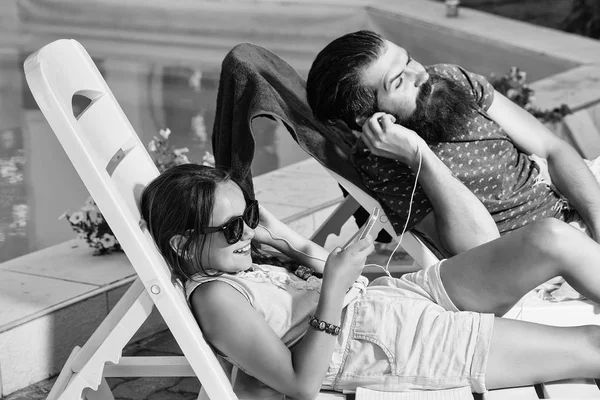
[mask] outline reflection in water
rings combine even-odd
[[[0,84],[4,85],[0,93],[0,262],[76,237],[66,222],[57,218],[66,211],[77,210],[89,195],[77,177],[26,86],[21,67],[25,55],[15,54],[15,60],[0,62]],[[212,152],[212,137],[219,77],[219,70],[204,71],[196,67],[154,65],[137,61],[106,58],[94,60],[126,115],[142,141],[147,145],[160,129],[168,128],[173,132],[169,140],[175,148],[187,147],[189,160],[201,163],[206,151]],[[253,121],[256,145],[252,174],[256,176],[308,157],[296,144],[282,124],[266,118],[260,118]],[[73,110],[76,115],[85,109],[90,101],[86,99],[73,98]]]
[[[17,128],[6,129],[0,132],[0,262],[14,257],[27,251],[27,229],[28,209],[24,176],[25,159],[21,129]]]
[[[153,119],[162,127],[168,127],[172,132],[170,139],[175,148],[186,147],[190,150],[188,157],[195,162],[199,162],[206,151],[211,151],[211,137],[217,87],[215,79],[203,75],[200,70],[186,67],[165,67],[162,71],[162,110],[153,109]]]
[[[157,114],[164,113],[164,126],[169,128],[173,133],[170,140],[176,148],[186,147],[190,149],[189,159],[197,162],[201,160],[207,150],[212,152],[211,138],[215,115],[216,98],[218,87],[218,73],[209,74],[197,69],[181,67],[165,67],[162,74],[162,95],[163,105],[162,110],[154,111],[155,122],[161,119]],[[253,175],[257,176],[278,168],[282,166],[278,152],[278,134],[287,134],[278,123],[262,117],[253,123],[253,129],[255,133],[256,148],[252,168]]]

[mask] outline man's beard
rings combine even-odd
[[[395,113],[396,121],[405,127],[414,131],[428,143],[448,141],[452,139],[468,133],[467,124],[469,117],[475,107],[474,97],[453,80],[437,75],[430,74],[430,78],[421,85],[416,102],[416,108],[410,116],[403,118]]]

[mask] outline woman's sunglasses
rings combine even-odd
[[[199,232],[203,234],[219,232],[223,232],[225,238],[228,244],[235,244],[241,239],[244,229],[244,223],[254,230],[257,227],[259,222],[259,208],[258,201],[254,200],[246,208],[241,216],[234,217],[227,222],[217,227],[208,227],[204,228]]]

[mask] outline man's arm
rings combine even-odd
[[[534,154],[547,160],[550,175],[554,184],[576,209],[589,227],[595,240],[600,241],[600,185],[575,149],[550,131],[539,121],[528,112],[515,104],[498,92],[494,92],[494,99],[491,106],[487,111],[491,118],[501,126],[514,143],[517,148],[529,155]]]
[[[372,153],[378,156],[399,160],[410,167],[415,174],[419,169],[419,159],[421,165],[418,177],[418,181],[434,209],[433,214],[426,217],[417,227],[443,247],[450,254],[456,254],[465,251],[499,237],[498,229],[491,215],[473,193],[454,177],[446,165],[433,153],[424,140],[413,132],[399,125],[394,124],[391,116],[377,113],[364,124],[362,138]]]
[[[424,143],[420,146],[423,153],[422,164],[418,179],[419,183],[430,201],[434,210],[421,221],[416,227],[442,246],[451,256],[478,246],[499,237],[499,233],[494,220],[484,206],[468,188],[454,177],[446,165]],[[411,165],[411,169],[416,173],[417,169]]]

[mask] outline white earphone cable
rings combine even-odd
[[[391,273],[389,271],[389,266],[394,255],[400,246],[407,228],[412,210],[412,206],[417,186],[419,176],[422,164],[422,154],[420,148],[419,142],[417,140],[417,150],[419,157],[419,162],[414,184],[409,204],[408,214],[402,232],[400,236],[397,244],[392,252],[389,257],[385,267],[377,264],[367,264],[364,266],[375,266],[383,269],[386,274],[391,277]]]
[[[391,277],[389,270],[389,266],[394,255],[400,246],[407,228],[412,210],[412,206],[422,164],[422,154],[419,143],[417,141],[417,150],[419,157],[419,162],[414,184],[409,204],[408,214],[403,229],[396,246],[389,257],[385,266],[386,267],[376,264],[367,264],[364,266],[375,266],[383,269],[386,274]],[[285,238],[277,236],[266,227],[259,224],[259,226],[266,230],[273,240],[283,240],[287,245],[295,251],[309,258],[324,262],[327,260],[310,255],[296,248]]]

